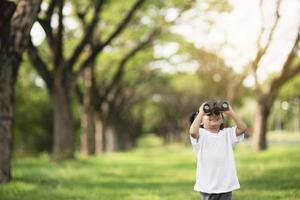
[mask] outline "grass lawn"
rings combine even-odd
[[[199,199],[199,194],[193,190],[196,162],[191,146],[175,145],[164,147],[160,145],[142,145],[143,147],[129,152],[117,153],[109,153],[102,156],[85,159],[78,157],[77,161],[65,161],[59,164],[50,162],[47,155],[36,158],[24,158],[14,160],[12,164],[14,181],[5,185],[0,185],[0,200],[7,200],[51,200],[77,200],[81,199],[94,200],[112,200],[116,199],[125,200],[186,200]],[[274,200],[278,199],[291,200],[300,200],[300,144],[271,144],[268,152],[256,153],[251,150],[248,143],[236,145],[235,152],[241,189],[234,192],[234,200]]]

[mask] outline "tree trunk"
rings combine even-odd
[[[136,140],[136,136],[135,138],[136,133],[134,132],[135,127],[134,127],[135,125],[128,127],[128,123],[127,125],[123,124],[122,126],[118,126],[117,133],[118,133],[117,144],[117,150],[127,150],[131,149],[135,146]]]
[[[132,133],[125,132],[124,134],[125,134],[122,139],[121,141],[119,138],[118,143],[119,149],[123,150],[127,150],[131,149],[135,146],[136,142],[136,139],[131,136]],[[124,141],[123,139],[124,137]]]
[[[11,153],[11,132],[12,128],[13,110],[13,98],[15,81],[13,81],[13,67],[11,62],[7,60],[7,59],[1,50],[0,58],[0,62],[3,64],[0,67],[0,171],[1,169],[0,178],[0,183],[10,182],[11,176],[10,165]]]
[[[1,1],[0,4],[0,57],[0,126],[0,183],[5,183],[10,181],[11,177],[11,168],[10,164],[11,154],[11,136],[13,116],[14,89],[19,67],[21,62],[22,55],[26,48],[30,31],[39,10],[40,1],[30,1],[20,0],[17,6],[12,2],[8,1]]]
[[[120,116],[113,116],[113,113],[108,114],[103,112],[98,111],[95,115],[96,134],[95,138],[96,144],[96,155],[105,152],[113,152],[123,150],[127,150],[132,148],[136,145],[136,141],[138,137],[142,132],[142,121],[132,124],[131,120],[122,121],[125,119],[117,118]],[[109,110],[106,108],[106,112]],[[101,107],[104,108],[104,106]]]
[[[104,136],[105,136],[104,139],[104,151],[107,152],[114,152],[118,150],[118,145],[117,143],[118,137],[114,127],[110,125],[107,125],[105,129]]]
[[[96,113],[98,114],[95,114],[95,125],[96,129],[95,134],[95,150],[97,155],[98,155],[104,152],[113,152],[117,150],[118,150],[117,134],[114,127],[110,125],[107,119],[103,119],[103,118],[100,113]]]
[[[270,105],[261,101],[262,102],[258,102],[257,107],[256,115],[255,119],[255,123],[253,137],[253,147],[256,151],[260,151],[268,149],[267,148],[267,142],[266,138],[267,126],[268,119],[270,111]]]
[[[95,128],[94,115],[93,110],[86,105],[83,105],[83,112],[81,118],[81,130],[82,128],[81,135],[81,153],[85,156],[91,155],[95,153],[95,136],[96,138],[95,132]]]
[[[99,113],[95,113],[94,117],[95,123],[95,151],[96,155],[102,154],[104,149],[103,146],[103,135],[104,135],[103,133],[105,128],[104,125],[103,121],[102,121],[100,116]]]
[[[84,75],[84,84],[87,91],[83,96],[83,103],[82,108],[83,110],[81,120],[81,131],[82,129],[81,136],[81,153],[85,156],[91,155],[95,153],[95,125],[94,112],[92,98],[93,98],[92,83],[92,72],[93,74],[92,68],[89,68],[85,70]]]
[[[114,127],[110,125],[107,119],[103,119],[103,116],[99,113],[95,115],[95,125],[96,129],[95,134],[95,144],[96,154],[100,154],[104,152],[113,152],[117,150],[117,138],[116,134],[115,129]]]
[[[72,80],[70,76],[66,76],[60,75],[55,76],[54,85],[52,96],[54,109],[54,128],[53,159],[56,161],[74,158],[74,133],[73,128],[74,130],[73,123],[74,125],[71,105],[71,99],[70,94],[72,90]]]

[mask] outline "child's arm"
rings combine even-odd
[[[235,122],[237,127],[236,130],[236,134],[237,136],[241,135],[241,134],[246,132],[247,128],[247,126],[244,121],[240,118],[238,114],[233,110],[231,106],[229,106],[229,111],[224,112],[231,117]]]
[[[200,135],[199,134],[199,129],[202,119],[202,118],[204,114],[203,108],[203,104],[202,104],[199,109],[199,112],[192,123],[189,130],[190,135],[194,138],[198,140]]]

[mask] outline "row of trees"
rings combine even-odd
[[[142,60],[130,62],[136,55],[152,43],[161,33],[166,31],[184,11],[190,7],[192,2],[181,3],[173,0],[163,2],[157,1],[146,2],[145,0],[128,1],[124,3],[100,0],[90,2],[57,0],[47,1],[29,1],[21,0],[16,3],[8,1],[1,1],[1,30],[7,30],[7,32],[1,32],[1,94],[1,102],[0,106],[1,112],[1,182],[10,181],[11,133],[13,117],[14,91],[23,52],[27,50],[30,62],[44,82],[53,107],[53,159],[57,161],[74,157],[75,146],[74,129],[74,118],[72,108],[73,100],[77,99],[82,108],[81,123],[82,130],[81,139],[81,151],[86,155],[103,152],[107,150],[124,149],[132,147],[136,137],[140,132],[141,121],[135,120],[136,124],[128,125],[132,117],[136,119],[140,117],[127,115],[127,111],[142,97],[135,98],[136,87],[142,82],[154,75],[142,69],[152,57],[151,50],[146,51]],[[47,36],[45,42],[37,46],[31,40],[29,34],[34,22],[38,22]],[[142,68],[134,75],[134,79],[128,84],[123,82],[125,71],[130,66]],[[164,16],[168,8],[176,9],[176,16],[172,19],[168,19]],[[76,29],[71,29],[68,25],[68,20],[76,21]],[[101,59],[105,56],[112,59]],[[142,76],[138,76],[138,72],[142,73]],[[68,14],[67,8],[71,10]]]
[[[266,135],[268,118],[273,105],[279,94],[282,87],[299,73],[300,67],[297,52],[299,48],[299,27],[294,41],[281,72],[269,79],[263,84],[258,81],[257,74],[262,62],[275,38],[274,34],[280,27],[280,0],[278,2],[271,31],[262,24],[257,42],[257,51],[254,59],[247,64],[241,74],[235,73],[218,54],[197,48],[169,30],[186,11],[193,8],[193,1],[182,2],[177,0],[157,1],[136,0],[121,2],[104,0],[90,1],[53,0],[49,1],[21,0],[16,4],[9,1],[2,1],[0,23],[1,31],[0,100],[0,152],[1,182],[8,182],[11,177],[10,167],[13,119],[17,125],[15,132],[18,140],[34,130],[27,129],[20,121],[27,115],[35,115],[28,112],[34,104],[29,102],[40,91],[47,91],[49,101],[44,92],[36,110],[35,119],[42,116],[46,119],[35,122],[47,132],[44,145],[40,150],[49,150],[49,144],[52,144],[52,158],[57,161],[74,157],[77,139],[80,144],[80,150],[85,156],[134,147],[137,138],[144,132],[155,132],[164,138],[166,143],[181,139],[181,133],[188,125],[187,116],[198,107],[200,102],[208,98],[224,98],[233,103],[241,103],[241,96],[254,94],[258,107],[253,134],[255,150],[267,149]],[[156,63],[161,66],[164,62],[172,63],[179,55],[186,59],[178,65],[184,65],[191,62],[200,67],[195,75],[180,73],[175,75],[162,73],[150,66]],[[181,47],[170,56],[158,58],[155,54],[155,48],[174,41]],[[29,32],[35,21],[45,33],[45,40],[40,44],[34,44]],[[228,5],[212,1],[209,8],[219,12],[228,11]],[[254,90],[245,89],[242,83],[251,73],[255,80]],[[37,88],[25,86],[27,81],[36,81],[39,76],[45,85]],[[18,116],[14,117],[14,101],[17,101],[17,110]],[[19,69],[21,63],[24,70],[18,80]],[[16,97],[14,93],[17,79],[19,82]],[[22,62],[22,54],[26,51],[26,59]],[[209,12],[206,8],[198,12]],[[260,8],[262,13],[263,2],[261,1]],[[35,77],[30,80],[30,73]],[[267,36],[267,42],[262,41]],[[227,44],[222,44],[220,50]],[[53,127],[48,125],[53,122]],[[170,18],[169,13],[173,13]]]

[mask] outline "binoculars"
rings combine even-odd
[[[203,109],[204,113],[209,114],[213,114],[218,115],[222,112],[229,110],[229,103],[225,101],[208,101],[210,102],[205,102],[204,106],[203,104]]]

